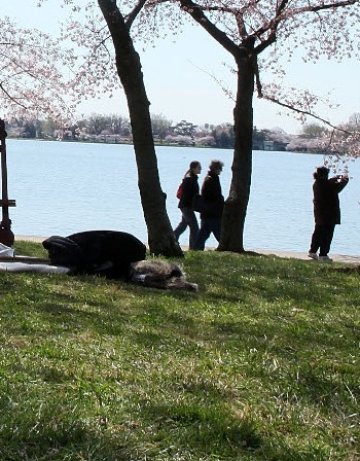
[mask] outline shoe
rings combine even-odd
[[[309,257],[315,260],[319,259],[318,258],[318,255],[316,253],[310,252],[308,253],[308,257]]]
[[[327,255],[325,256],[319,256],[319,261],[326,262],[332,262],[333,260],[329,257]]]

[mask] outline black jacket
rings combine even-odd
[[[178,208],[184,208],[188,207],[191,208],[192,206],[193,199],[195,195],[199,194],[198,176],[195,174],[190,174],[184,178],[182,183],[183,187],[183,193],[181,198],[179,201]]]
[[[340,211],[339,199],[338,195],[340,191],[342,191],[349,181],[347,177],[335,177],[328,179],[322,178],[316,179],[313,185],[314,198],[313,202],[314,204],[314,211],[315,223],[319,225],[331,225],[340,224],[341,220]]]
[[[209,171],[203,182],[201,193],[204,203],[204,210],[201,214],[201,218],[221,218],[223,209],[224,201],[224,196],[223,198],[220,182],[219,175],[215,173]]]

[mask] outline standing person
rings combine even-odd
[[[189,249],[194,251],[199,229],[198,222],[192,206],[193,199],[195,195],[199,194],[198,176],[201,172],[201,165],[199,161],[192,161],[189,166],[189,170],[185,174],[182,183],[182,194],[179,200],[178,208],[180,208],[182,215],[182,219],[174,231],[175,238],[178,240],[180,235],[185,231],[188,226],[190,231],[189,238]]]
[[[201,194],[203,202],[203,209],[200,214],[201,221],[201,225],[196,244],[196,250],[204,250],[206,241],[212,232],[219,243],[220,238],[222,213],[224,204],[224,199],[221,188],[219,176],[221,174],[224,164],[218,160],[213,160],[210,164],[208,173],[204,180],[201,191]]]
[[[329,173],[329,169],[325,167],[318,167],[313,175],[315,180],[313,187],[313,191],[314,197],[313,201],[314,205],[315,229],[313,233],[310,248],[308,255],[310,258],[317,259],[324,261],[333,261],[328,256],[336,223],[340,225],[340,207],[338,194],[348,183],[349,179],[347,175],[342,175],[328,178]],[[316,254],[319,249],[319,256]]]

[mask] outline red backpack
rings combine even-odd
[[[181,183],[178,188],[176,193],[176,197],[180,200],[182,198],[183,194],[183,183]]]

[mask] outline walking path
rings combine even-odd
[[[278,250],[269,250],[257,249],[253,251],[266,255],[274,255],[283,258],[292,258],[311,261],[316,263],[318,262],[312,259],[307,256],[307,252],[284,251]],[[329,257],[335,262],[358,265],[360,266],[360,256],[356,256],[337,254],[329,254]]]
[[[253,251],[260,254],[267,255],[272,255],[283,258],[291,258],[311,261],[316,262],[307,256],[307,252],[284,251],[280,250],[249,249],[249,251]],[[360,266],[360,256],[356,256],[336,254],[330,254],[330,256],[333,260],[335,262],[358,265]],[[48,237],[16,235],[15,240],[22,240],[35,242],[40,243]]]

